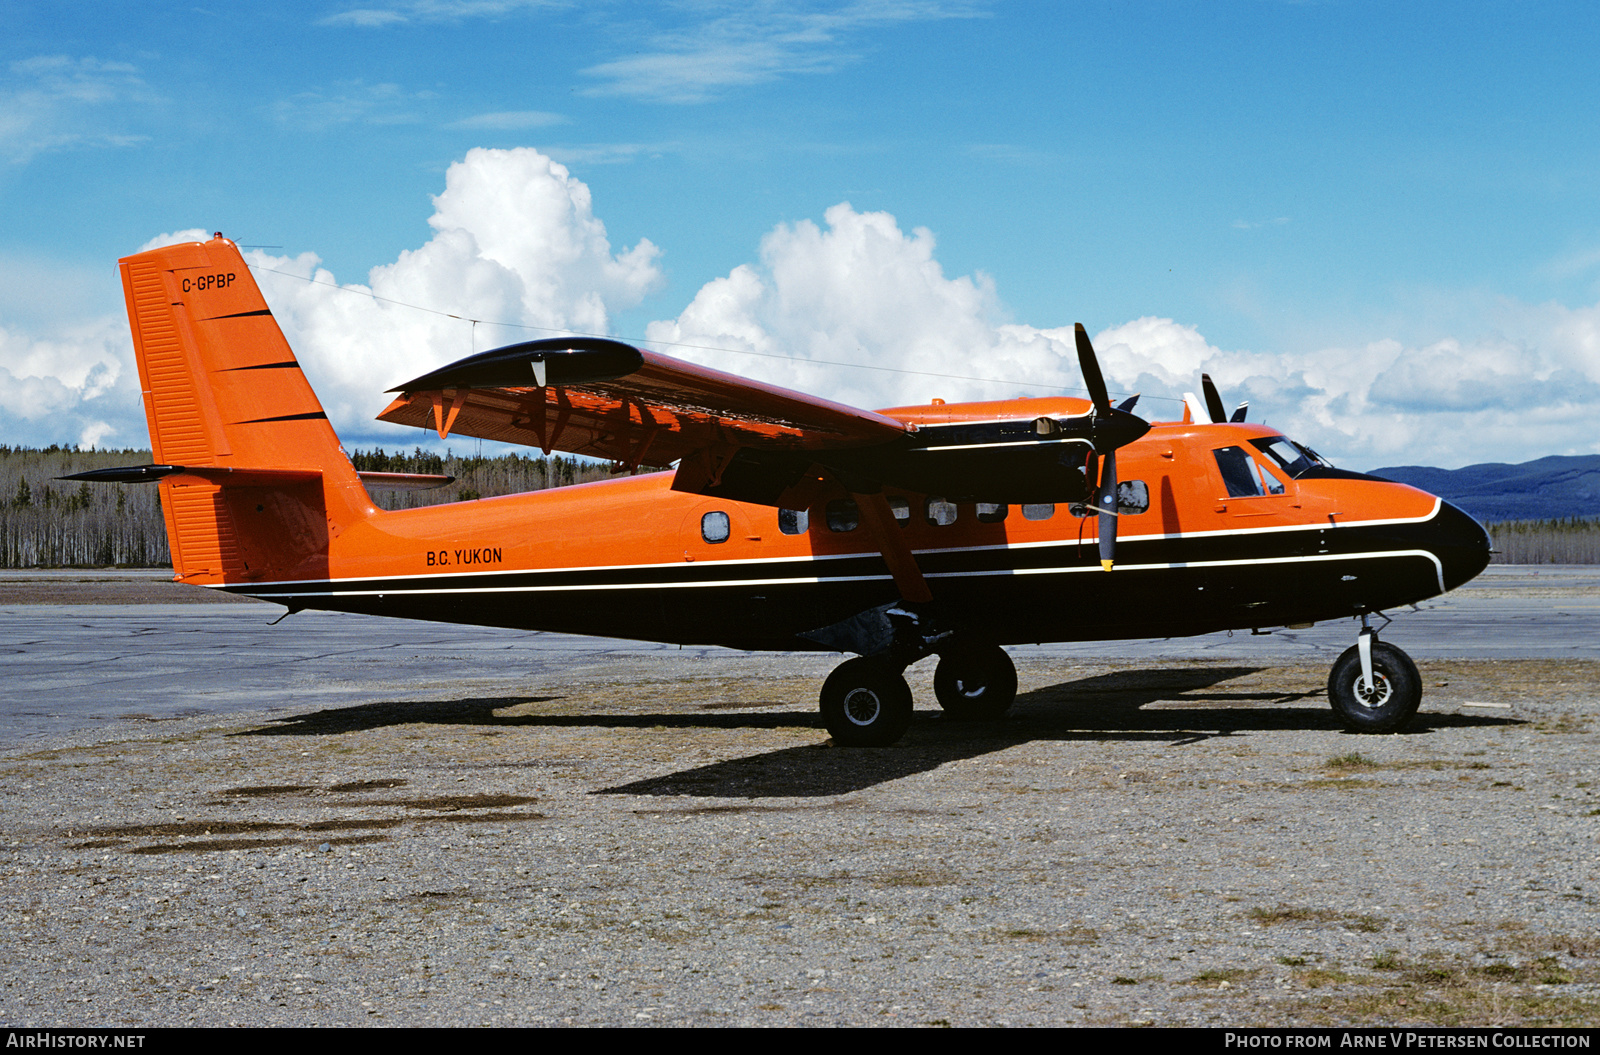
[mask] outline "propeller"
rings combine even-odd
[[[1201,377],[1202,389],[1210,420],[1214,423],[1221,423],[1227,421],[1227,414],[1215,384],[1207,373],[1202,373]]]
[[[1229,417],[1216,387],[1209,375],[1203,372],[1201,378],[1204,401],[1203,405],[1190,393],[1185,393],[1185,400],[1192,418],[1198,421],[1202,415],[1198,412],[1203,408],[1206,418],[1213,423],[1243,423],[1246,419],[1249,404],[1248,400],[1241,402]]]
[[[1080,323],[1075,325],[1075,336],[1081,371],[1094,406],[1090,435],[1093,452],[1086,468],[1089,478],[1096,481],[1094,505],[1097,512],[1097,525],[1100,561],[1103,569],[1110,572],[1114,563],[1117,526],[1117,490],[1116,449],[1142,437],[1150,428],[1149,423],[1132,414],[1131,410],[1138,397],[1134,396],[1113,409],[1096,355],[1084,327]]]

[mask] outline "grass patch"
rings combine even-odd
[[[886,870],[867,877],[876,885],[883,887],[919,888],[954,884],[962,881],[962,876],[948,869],[925,867]]]
[[[1282,904],[1272,908],[1256,907],[1249,910],[1246,916],[1262,927],[1294,923],[1341,923],[1349,929],[1365,933],[1376,933],[1384,929],[1389,922],[1387,918],[1371,914],[1350,914],[1328,909]]]
[[[1314,989],[1328,985],[1345,984],[1357,980],[1354,976],[1336,967],[1314,967],[1303,971],[1298,971],[1294,973],[1295,980],[1308,988]]]
[[[1067,926],[1052,930],[1029,928],[1012,928],[1000,932],[1001,936],[1014,940],[1034,942],[1049,942],[1070,945],[1087,945],[1098,944],[1100,937],[1097,930],[1083,926]]]
[[[1503,992],[1502,988],[1482,983],[1443,994],[1420,992],[1414,989],[1395,988],[1338,999],[1325,999],[1318,1005],[1305,1004],[1290,1011],[1297,1024],[1320,1025],[1391,1025],[1399,1023],[1454,1027],[1592,1027],[1596,1012],[1594,1000],[1556,994]]]
[[[1568,734],[1583,733],[1589,731],[1589,722],[1583,718],[1571,713],[1564,713],[1555,717],[1534,721],[1534,728],[1541,733],[1560,734]]]
[[[1294,973],[1297,981],[1311,989],[1340,984],[1346,991],[1286,1009],[1296,1024],[1383,1025],[1410,1023],[1452,1027],[1593,1026],[1598,1008],[1593,996],[1546,988],[1600,981],[1600,967],[1564,947],[1572,941],[1552,936],[1535,937],[1524,930],[1513,930],[1510,944],[1517,947],[1517,952],[1490,951],[1491,963],[1476,962],[1464,957],[1428,956],[1421,962],[1406,962],[1395,949],[1376,955],[1369,966],[1382,975],[1352,975],[1336,969],[1315,968]],[[1583,952],[1590,952],[1595,939],[1575,939]],[[1537,949],[1544,955],[1532,955],[1528,949]]]
[[[1378,786],[1377,782],[1370,780],[1352,777],[1336,777],[1332,778],[1317,779],[1301,782],[1298,787],[1309,789],[1325,789],[1354,790]]]
[[[1248,911],[1248,915],[1252,920],[1262,925],[1267,926],[1290,922],[1331,922],[1339,918],[1339,914],[1331,910],[1310,908],[1298,906],[1280,905],[1274,908],[1255,907]]]
[[[1259,969],[1251,968],[1220,968],[1203,971],[1190,980],[1191,984],[1203,985],[1212,984],[1232,984],[1250,979],[1259,973]]]
[[[1324,764],[1325,768],[1340,770],[1366,770],[1379,768],[1378,762],[1358,752],[1351,752],[1343,755],[1330,757]]]

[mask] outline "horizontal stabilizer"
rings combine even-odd
[[[454,482],[455,477],[446,475],[359,471],[357,475],[367,488],[376,490],[401,491],[427,490],[442,487]]]
[[[320,470],[261,469],[211,466],[190,467],[178,465],[149,464],[140,466],[106,468],[65,476],[58,479],[108,483],[151,483],[174,477],[189,477],[221,486],[261,486],[284,485],[320,481],[322,474]]]

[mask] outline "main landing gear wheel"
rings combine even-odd
[[[960,721],[979,721],[996,720],[1004,716],[1014,701],[1017,689],[1016,669],[1008,654],[999,646],[984,644],[956,645],[941,654],[934,674],[934,689],[937,700],[947,717]]]
[[[1412,719],[1420,705],[1422,690],[1421,678],[1415,665],[1406,653],[1391,645],[1373,640],[1371,645],[1372,685],[1363,677],[1359,646],[1352,646],[1341,655],[1332,668],[1328,684],[1329,697],[1334,711],[1348,730],[1361,733],[1381,733],[1397,731],[1405,727]]]
[[[823,685],[820,696],[820,707],[824,722],[836,744],[849,747],[887,747],[899,740],[909,726],[913,711],[912,693],[898,668],[881,658],[861,657],[846,661],[833,671]]]

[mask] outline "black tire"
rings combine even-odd
[[[1006,652],[998,646],[986,644],[963,644],[941,653],[934,675],[934,688],[937,701],[949,719],[964,721],[999,720],[1009,710],[1016,696],[1017,680],[1015,666]]]
[[[899,669],[882,659],[862,657],[848,660],[833,671],[823,685],[820,696],[820,707],[824,722],[835,743],[846,747],[882,747],[892,745],[904,734],[912,719],[913,703],[911,692]]]
[[[1419,672],[1408,655],[1396,647],[1374,641],[1371,651],[1375,688],[1371,690],[1360,684],[1362,675],[1358,646],[1352,646],[1342,654],[1332,668],[1328,684],[1329,699],[1336,714],[1348,730],[1363,733],[1384,733],[1401,730],[1412,720],[1421,702],[1422,684]]]

